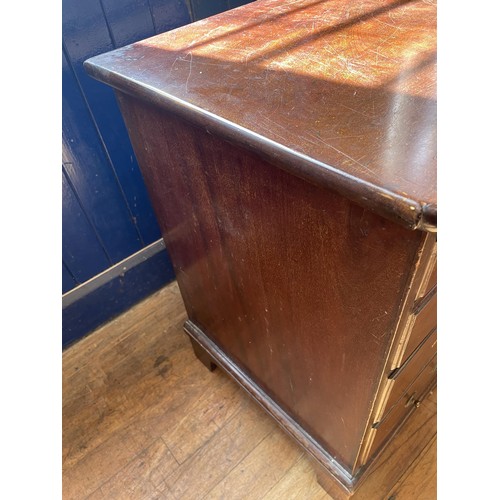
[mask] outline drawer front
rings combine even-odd
[[[428,300],[423,308],[412,319],[414,322],[406,347],[404,351],[403,360],[399,365],[399,366],[403,365],[419,345],[433,329],[435,329],[437,325],[437,293],[434,293],[432,297]]]
[[[437,286],[437,262],[435,262],[431,276],[429,281],[427,285],[424,289],[423,295],[426,295],[433,287]]]
[[[433,288],[437,286],[437,267],[436,254],[434,253],[431,260],[430,265],[430,275],[426,284],[425,281],[428,277],[424,276],[424,282],[422,287],[418,294],[417,299],[423,297],[429,293]]]
[[[398,401],[378,424],[376,430],[370,454],[372,456],[379,451],[379,450],[399,426],[412,411],[418,408],[423,398],[435,387],[437,379],[437,358],[435,354],[428,363],[424,367],[415,380],[408,386],[403,391]]]
[[[391,378],[393,386],[390,393],[381,421],[385,420],[394,407],[398,405],[401,399],[404,398],[408,389],[425,369],[431,359],[435,357],[437,352],[437,330],[433,329],[426,338],[424,343],[418,349],[401,367],[391,374]]]
[[[359,462],[363,467],[375,455],[383,444],[405,419],[414,408],[412,401],[419,401],[436,381],[437,323],[437,248],[435,239],[429,236],[426,247],[418,264],[414,280],[401,313],[400,323],[395,333],[395,342],[389,355],[372,413],[370,430],[365,436],[360,455]]]

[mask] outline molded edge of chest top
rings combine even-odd
[[[90,75],[130,95],[147,101],[256,152],[279,167],[311,182],[336,191],[361,205],[410,228],[433,232],[437,230],[436,156],[436,6],[426,1],[386,1],[364,0],[355,4],[344,0],[261,0],[93,58],[84,63]]]

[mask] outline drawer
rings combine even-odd
[[[437,286],[437,262],[435,262],[433,268],[429,281],[427,285],[424,289],[422,295],[423,296],[424,296],[433,288]]]
[[[383,418],[376,426],[376,431],[371,449],[370,455],[373,456],[384,444],[398,427],[412,411],[419,407],[421,400],[435,387],[437,380],[437,357],[435,354],[422,369],[418,375],[399,395],[398,399],[388,412],[386,412]]]
[[[384,420],[391,411],[394,406],[396,406],[406,393],[408,387],[417,379],[424,368],[429,362],[429,360],[435,356],[437,351],[437,331],[434,327],[429,333],[421,346],[408,357],[404,364],[399,368],[391,373],[390,377],[393,385],[381,420]]]
[[[433,293],[433,295],[428,299],[423,307],[416,314],[415,319],[405,351],[403,358],[405,360],[400,364],[403,364],[406,360],[415,350],[421,342],[422,342],[432,329],[436,328],[437,324],[437,293]]]
[[[437,286],[437,264],[436,255],[434,254],[431,259],[430,268],[430,275],[427,282],[428,283],[424,283],[418,294],[417,300],[427,295],[431,290]],[[427,279],[424,275],[424,281]]]

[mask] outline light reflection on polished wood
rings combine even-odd
[[[126,93],[150,102],[231,141],[250,148],[287,171],[322,186],[331,188],[357,203],[397,222],[434,231],[437,227],[436,155],[436,5],[434,0],[365,0],[354,2],[347,0],[261,0],[93,58],[85,62],[85,68],[94,77]]]
[[[190,343],[182,328],[186,315],[176,283],[172,283],[63,353],[63,500],[84,499],[207,499],[325,500],[329,497],[316,481],[311,459],[231,380],[218,369],[211,373],[194,357]],[[357,500],[382,500],[392,496],[399,500],[436,499],[436,398],[434,393],[409,420],[394,442],[397,452],[389,448],[353,498]],[[401,455],[414,439],[427,444],[406,470],[400,470]]]

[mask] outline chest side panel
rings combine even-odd
[[[119,96],[122,108],[176,272],[190,320],[202,330],[337,460],[349,470],[355,461],[414,262],[422,241],[422,233],[408,230],[364,209],[331,191],[310,184],[273,166],[254,155],[149,105],[129,97]]]

